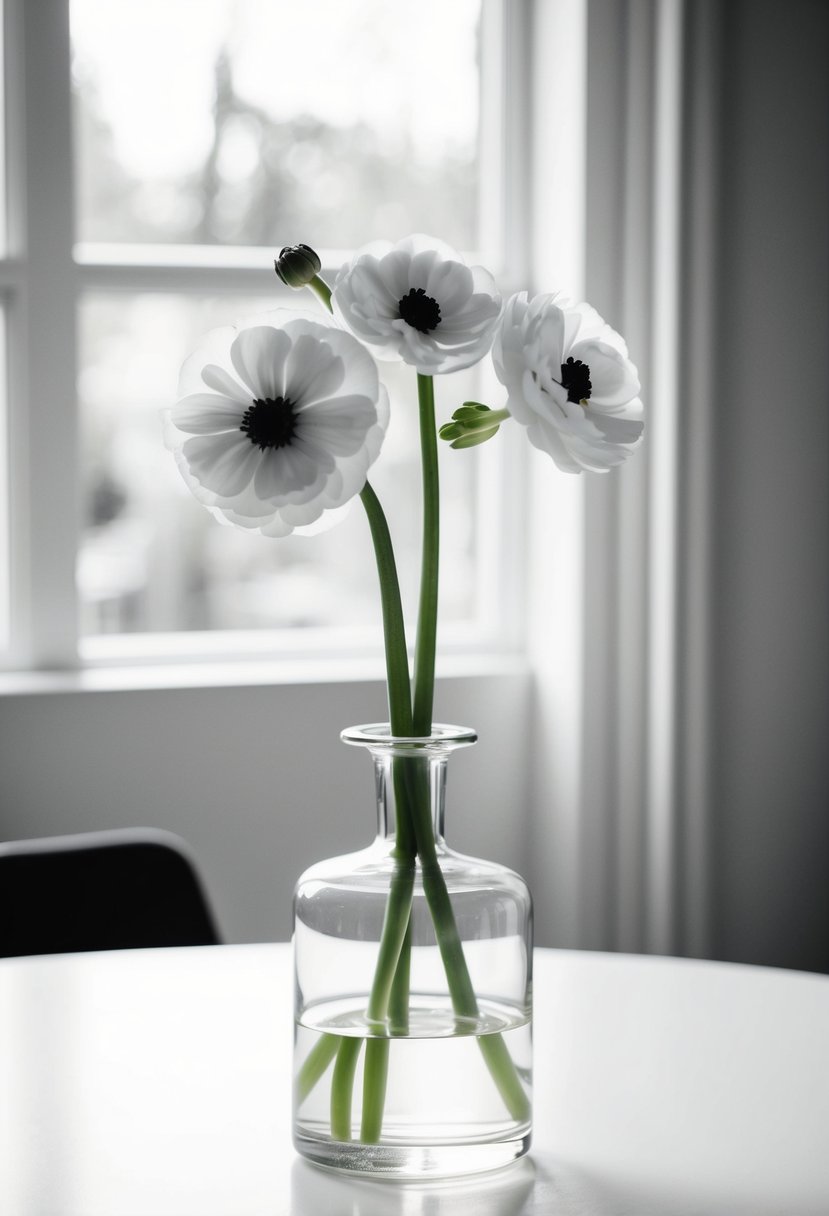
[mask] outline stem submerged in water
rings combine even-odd
[[[295,1094],[297,1105],[302,1103],[324,1074],[332,1060],[337,1054],[341,1040],[339,1036],[331,1034],[324,1034],[309,1053],[302,1065],[295,1083]]]
[[[354,1077],[358,1058],[363,1041],[356,1037],[342,1037],[339,1043],[332,1081],[330,1111],[331,1132],[334,1139],[346,1141],[351,1139],[351,1111]]]
[[[361,1132],[361,1142],[369,1144],[377,1143],[380,1139],[387,1084],[388,1060],[390,1040],[386,1038],[368,1038],[366,1042],[366,1053],[363,1080],[363,1102]]]

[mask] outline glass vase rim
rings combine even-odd
[[[390,723],[385,722],[356,725],[345,729],[340,734],[341,740],[348,745],[365,747],[375,752],[400,754],[423,753],[446,753],[462,747],[470,746],[477,742],[477,732],[471,728],[451,724],[433,723],[431,733],[426,736],[395,736],[391,731]]]

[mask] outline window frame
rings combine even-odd
[[[81,638],[74,566],[81,539],[79,412],[76,391],[78,310],[85,293],[96,291],[198,294],[243,293],[278,301],[281,286],[262,271],[273,259],[271,248],[75,243],[69,0],[43,0],[36,12],[22,0],[5,0],[3,17],[6,108],[8,248],[0,263],[0,281],[8,332],[9,645],[0,663],[11,669],[71,669],[102,665],[329,657],[334,660],[382,653],[377,630],[319,630],[302,637],[290,630],[121,635]],[[527,7],[491,0],[481,6],[485,77],[481,92],[481,181],[502,183],[501,190],[481,189],[481,238],[505,294],[516,288],[526,271],[527,193],[516,170],[525,163],[527,99],[516,49],[525,45]],[[509,434],[497,451],[482,450],[488,494],[478,502],[481,532],[496,537],[479,569],[479,619],[442,632],[442,648],[450,654],[482,657],[520,650],[522,641],[524,555],[520,544],[525,453]],[[347,251],[319,251],[329,275],[346,259]]]

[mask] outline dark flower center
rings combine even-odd
[[[441,320],[441,313],[437,301],[426,295],[424,288],[411,289],[405,296],[400,299],[398,307],[401,318],[414,328],[423,333],[427,333],[436,328]]]
[[[270,448],[278,449],[289,444],[294,434],[295,426],[294,404],[288,399],[281,397],[274,398],[256,399],[245,412],[239,429],[246,434],[250,441],[262,450]]]
[[[577,403],[590,398],[592,390],[589,367],[580,360],[574,360],[571,355],[561,366],[561,384],[567,391],[567,401]]]

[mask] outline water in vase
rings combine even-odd
[[[531,1075],[531,1026],[526,1009],[481,999],[478,1019],[456,1017],[446,997],[411,996],[406,1035],[372,1034],[365,1019],[365,1007],[343,998],[306,1009],[295,1029],[296,1090],[295,1132],[302,1151],[323,1163],[341,1164],[339,1146],[347,1139],[341,1122],[332,1136],[332,1085],[339,1046],[345,1038],[353,1041],[356,1058],[350,1107],[349,1168],[355,1168],[354,1149],[365,1137],[362,1122],[366,1040],[379,1037],[387,1040],[388,1068],[379,1137],[371,1133],[371,1147],[365,1147],[374,1174],[385,1156],[390,1174],[441,1172],[441,1149],[445,1173],[464,1172],[466,1159],[473,1158],[468,1168],[481,1168],[481,1157],[488,1154],[493,1168],[517,1156],[524,1148],[529,1126]],[[500,1093],[489,1064],[493,1053],[509,1053],[521,1092]]]

